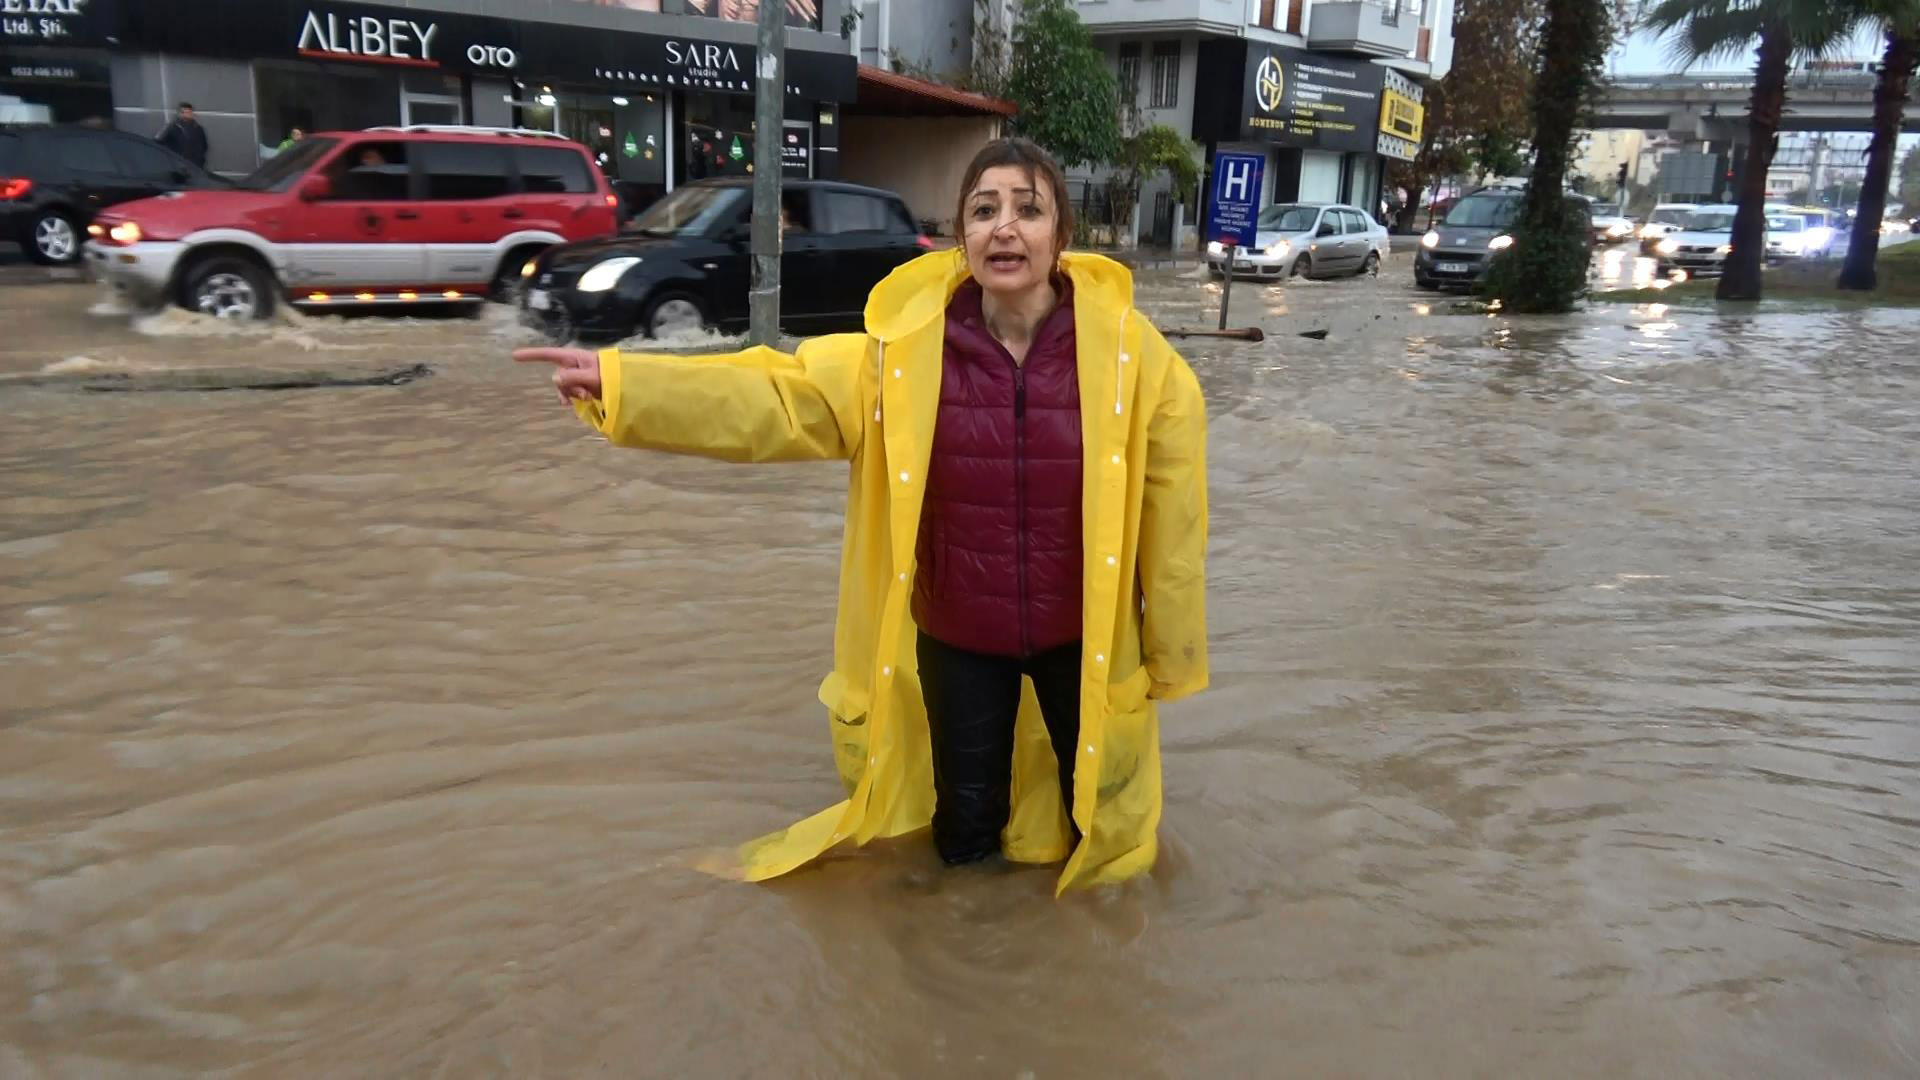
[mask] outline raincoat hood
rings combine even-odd
[[[845,799],[811,817],[744,845],[725,869],[750,881],[786,874],[840,845],[902,835],[928,826],[934,802],[928,727],[918,679],[911,602],[923,498],[940,398],[945,308],[968,271],[960,251],[927,253],[897,269],[872,291],[864,333],[812,338],[791,355],[760,346],[733,354],[688,357],[602,351],[600,399],[575,403],[581,417],[616,444],[747,462],[843,459],[850,467],[832,667],[818,687]],[[1067,859],[1057,889],[1116,882],[1148,870],[1155,859],[1161,800],[1157,703],[1195,692],[1208,683],[1203,570],[1207,531],[1204,400],[1192,371],[1132,305],[1132,277],[1122,265],[1096,254],[1066,253],[1060,264],[1072,280],[1082,440],[1082,648],[1080,742],[1071,792],[1061,792],[1051,743],[1030,687],[1024,689],[1015,730],[1011,818],[1001,838],[1007,859],[1040,863]]]

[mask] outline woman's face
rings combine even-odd
[[[1008,164],[985,170],[964,202],[963,240],[971,274],[985,291],[1005,295],[1018,294],[1044,284],[1053,269],[1058,251],[1055,243],[1057,214],[1056,195],[1045,177]]]

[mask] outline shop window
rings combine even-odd
[[[407,158],[408,144],[399,142],[367,142],[351,145],[335,161],[329,169],[332,191],[330,199],[336,201],[406,201],[409,197],[409,180]]]
[[[1150,107],[1156,109],[1168,109],[1177,107],[1178,89],[1180,74],[1180,42],[1156,42],[1153,51],[1151,77],[1151,98]]]
[[[892,212],[888,202],[877,197],[851,192],[829,190],[824,193],[825,212],[824,231],[837,234],[856,233],[884,233],[901,231],[901,218]]]
[[[511,193],[511,171],[506,147],[498,144],[464,142],[430,143],[417,144],[426,181],[426,197],[431,200],[470,201],[502,197]]]
[[[592,193],[597,189],[589,171],[586,159],[577,151],[560,147],[522,145],[513,147],[524,188],[528,193],[549,194],[579,194]]]

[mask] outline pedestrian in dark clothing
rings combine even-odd
[[[201,168],[206,165],[208,150],[208,139],[204,129],[200,126],[195,118],[194,109],[190,103],[179,103],[177,117],[167,125],[156,138],[158,142]]]

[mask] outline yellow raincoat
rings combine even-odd
[[[601,352],[602,396],[575,406],[584,419],[617,445],[693,454],[733,461],[851,460],[832,674],[821,684],[839,771],[849,797],[818,814],[741,847],[742,873],[753,881],[792,871],[842,842],[897,836],[929,825],[934,800],[927,721],[916,671],[915,629],[909,612],[916,539],[941,382],[945,308],[969,272],[961,251],[928,253],[895,270],[872,291],[865,313],[866,332],[806,340],[792,356],[764,347],[710,357]],[[1132,277],[1121,264],[1094,254],[1066,253],[1060,264],[1072,280],[1083,440],[1084,620],[1079,754],[1071,805],[1084,839],[1072,850],[1051,747],[1030,687],[1024,690],[1016,727],[1011,819],[1002,839],[1009,860],[1040,863],[1069,857],[1056,890],[1120,881],[1152,867],[1162,800],[1156,703],[1205,688],[1208,678],[1203,568],[1206,539],[1205,417],[1203,399],[1194,373],[1132,305]]]

